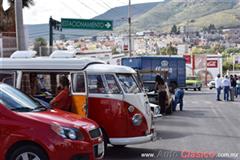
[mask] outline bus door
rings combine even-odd
[[[90,118],[97,122],[104,130],[107,133],[108,137],[126,137],[127,131],[127,110],[125,109],[125,105],[123,99],[123,94],[121,89],[117,82],[116,78],[114,74],[110,74],[88,73],[88,88],[89,94],[88,98],[89,110],[89,118]]]
[[[84,72],[72,72],[71,75],[71,84],[72,102],[72,107],[71,111],[74,113],[81,115],[83,117],[87,117],[88,115],[88,111],[87,94],[87,88],[86,73]]]

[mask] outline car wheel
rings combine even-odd
[[[198,90],[201,91],[201,87],[199,87]]]
[[[195,91],[198,89],[194,88],[194,92]]]
[[[11,154],[9,160],[48,160],[48,157],[44,151],[40,148],[36,146],[32,145],[24,145],[26,146],[22,146],[14,150]]]
[[[185,90],[188,90],[188,88],[185,88]]]

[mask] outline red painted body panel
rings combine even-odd
[[[131,104],[121,101],[123,100],[118,100],[110,98],[103,98],[89,97],[88,101],[89,111],[88,109],[89,118],[90,118],[97,122],[106,132],[109,138],[127,138],[134,137],[145,136],[145,133],[148,129],[146,120],[141,112],[135,107],[135,109],[133,113],[128,112],[128,108]],[[135,113],[140,113],[143,117],[143,121],[141,125],[139,126],[133,126],[132,122],[132,118]]]
[[[88,130],[90,130],[91,126],[99,126],[94,122],[86,118],[81,118],[77,115],[68,113],[58,110],[49,110],[41,112],[21,113],[14,112],[9,110],[0,104],[0,137],[1,141],[0,150],[0,160],[4,160],[7,153],[11,146],[19,142],[26,141],[34,143],[42,147],[48,155],[50,160],[62,159],[66,160],[70,160],[73,156],[80,155],[88,155],[90,159],[94,159],[93,145],[98,144],[102,141],[102,137],[99,139],[92,140],[88,134]],[[60,125],[66,127],[78,128],[84,136],[84,140],[82,141],[77,140],[73,141],[73,140],[64,139],[56,134],[51,128],[51,124],[54,122],[56,122]]]

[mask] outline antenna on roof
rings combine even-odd
[[[12,58],[34,58],[36,56],[37,52],[35,51],[16,51],[9,57]]]

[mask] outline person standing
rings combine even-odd
[[[166,112],[166,104],[167,94],[166,90],[167,88],[165,83],[163,79],[160,75],[157,75],[155,81],[156,85],[155,83],[155,90],[158,94],[158,97],[159,105],[161,108],[160,112],[161,114],[165,114]]]
[[[231,83],[228,76],[226,75],[224,79],[223,78],[222,83],[224,91],[224,100],[227,101],[229,100],[229,95],[231,84]]]
[[[236,81],[236,85],[237,95],[237,98],[239,94],[240,96],[240,77],[237,77]]]
[[[217,91],[217,101],[221,101],[220,97],[222,88],[222,81],[221,76],[219,73],[215,79],[215,87]]]
[[[231,95],[230,93],[231,97],[230,95],[232,101],[234,101],[234,96],[236,96],[236,80],[234,76],[232,75],[230,75],[231,88],[230,91]]]
[[[176,111],[177,104],[181,105],[180,106],[180,111],[184,110],[183,109],[183,102],[184,92],[183,88],[178,88],[175,93],[174,106],[173,111]]]

